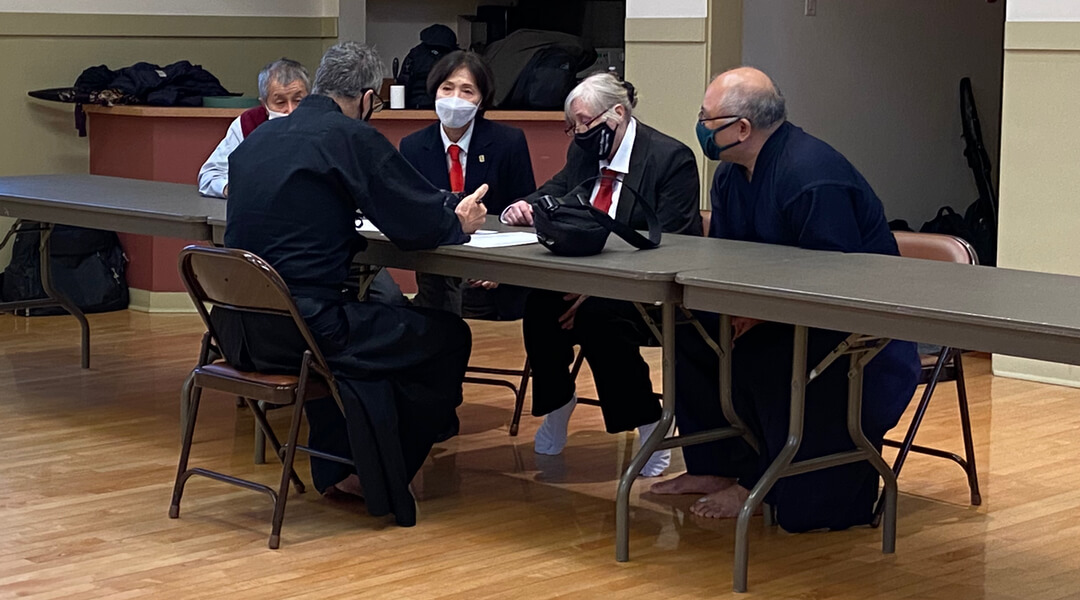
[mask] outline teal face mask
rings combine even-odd
[[[739,122],[739,118],[714,130],[707,128],[702,120],[697,121],[696,133],[699,143],[705,156],[710,160],[716,161],[720,159],[720,154],[724,151],[742,143],[738,141],[720,147],[715,141],[715,134]]]

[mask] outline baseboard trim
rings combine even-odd
[[[130,297],[129,304],[129,309],[142,312],[155,313],[196,313],[195,308],[188,294],[184,292],[156,292],[134,288],[129,288]]]
[[[996,376],[1067,387],[1080,388],[1080,367],[1076,366],[994,354],[992,360],[992,373]]]

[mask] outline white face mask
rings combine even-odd
[[[273,120],[277,118],[283,117],[287,117],[289,113],[283,113],[277,112],[267,109],[268,117],[269,120]]]
[[[435,103],[435,110],[442,124],[447,127],[454,129],[463,127],[470,123],[476,116],[478,109],[477,105],[458,97],[454,97],[438,98]]]

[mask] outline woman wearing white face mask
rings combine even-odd
[[[450,191],[468,193],[486,182],[490,187],[483,201],[490,214],[498,215],[511,203],[532,193],[536,188],[528,147],[524,134],[520,129],[484,119],[483,114],[494,95],[494,78],[482,57],[474,52],[458,51],[445,56],[432,68],[427,81],[428,92],[436,99],[436,111],[439,121],[402,139],[400,149],[403,156],[436,187]],[[470,318],[509,320],[520,318],[523,310],[525,290],[504,285],[492,290],[477,289],[456,279],[417,273],[418,291],[414,304],[445,310]]]

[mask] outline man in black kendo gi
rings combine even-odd
[[[306,404],[312,448],[354,458],[356,468],[312,457],[312,474],[316,488],[325,493],[335,488],[363,493],[369,513],[378,516],[393,513],[399,526],[415,525],[416,507],[408,485],[422,465],[437,437],[456,430],[456,407],[462,402],[462,383],[471,348],[470,330],[462,319],[449,313],[349,299],[343,291],[350,264],[367,243],[354,229],[357,209],[401,249],[421,249],[463,242],[482,225],[487,209],[480,203],[487,185],[461,200],[430,185],[367,120],[375,110],[375,91],[382,79],[383,67],[372,47],[348,41],[327,50],[316,73],[313,89],[289,118],[267,122],[248,137],[230,156],[230,189],[224,245],[253,252],[269,262],[282,276],[338,380],[345,415],[330,398]],[[267,372],[296,370],[301,342],[284,332],[295,331],[273,317],[217,311],[213,314],[225,357],[234,367]]]

